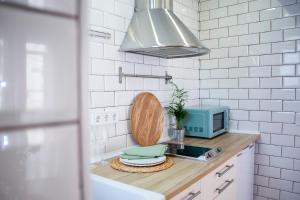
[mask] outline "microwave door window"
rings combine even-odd
[[[216,132],[220,130],[224,129],[224,112],[220,112],[222,113],[217,113],[213,115],[213,132]]]

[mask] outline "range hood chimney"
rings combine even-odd
[[[128,52],[152,56],[164,58],[177,58],[198,56],[203,55],[208,53],[210,50],[203,46],[197,38],[193,34],[173,12],[173,0],[135,0],[135,12],[132,19],[125,37],[121,46],[120,51]]]

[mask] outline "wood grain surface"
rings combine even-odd
[[[174,164],[173,160],[171,157],[167,156],[166,161],[161,164],[160,164],[153,166],[147,166],[149,167],[143,166],[145,167],[139,166],[129,166],[122,163],[120,161],[118,157],[114,158],[110,163],[112,168],[114,168],[114,169],[126,172],[139,173],[147,173],[156,172],[168,169],[169,168]]]
[[[163,126],[164,118],[163,109],[159,101],[153,94],[148,92],[145,92],[138,95],[135,100],[131,112],[131,125],[132,133],[133,137],[137,143],[143,146],[148,146],[156,144],[160,138],[163,131]]]
[[[127,184],[142,188],[165,195],[166,199],[170,199],[202,178],[228,160],[250,144],[256,141],[261,136],[258,134],[247,134],[227,133],[212,139],[192,138],[185,138],[185,144],[188,144],[196,146],[209,147],[223,147],[224,152],[213,160],[209,162],[205,162],[175,157],[173,157],[174,165],[170,168],[163,171],[150,173],[134,173],[122,172],[114,169],[108,164],[103,166],[99,165],[92,165],[92,173]]]

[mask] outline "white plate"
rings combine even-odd
[[[162,156],[162,157],[147,159],[140,159],[134,160],[124,159],[120,158],[120,162],[126,165],[133,166],[152,166],[160,164],[164,162],[165,162],[166,158],[166,156]]]
[[[132,164],[124,162],[122,162],[124,165],[138,167],[146,167],[155,166],[160,164],[166,161],[162,161],[162,162],[150,164],[143,164],[137,165],[139,164]]]

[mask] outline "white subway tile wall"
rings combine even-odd
[[[262,134],[259,141],[258,150],[255,156],[256,169],[254,199],[258,200],[279,199],[283,200],[300,199],[300,89],[300,30],[300,0],[253,0],[247,1],[239,0],[219,0],[218,4],[213,0],[204,0],[200,5],[200,33],[205,30],[206,34],[205,39],[199,38],[205,42],[214,40],[210,55],[205,57],[200,57],[200,100],[202,104],[206,103],[229,106],[231,108],[230,115],[230,125],[232,129],[249,130],[259,130]]]
[[[118,113],[118,122],[115,124],[106,125],[98,129],[98,133],[91,132],[92,137],[90,142],[92,151],[91,153],[92,161],[99,157],[101,153],[108,152],[131,146],[135,144],[131,136],[129,118],[130,106],[133,102],[135,96],[144,91],[148,91],[155,94],[165,107],[168,103],[171,89],[170,84],[166,85],[164,80],[139,78],[123,78],[123,83],[119,85],[118,76],[118,68],[122,67],[124,73],[129,73],[155,75],[165,75],[165,71],[172,75],[175,83],[189,91],[189,98],[188,105],[192,105],[199,104],[199,98],[200,94],[199,87],[199,57],[194,58],[172,59],[169,60],[146,56],[121,52],[118,51],[126,32],[134,11],[134,0],[91,0],[89,11],[90,18],[89,21],[90,28],[111,33],[112,39],[102,39],[90,38],[90,43],[89,98],[90,99],[89,108],[90,116],[95,112],[101,112],[105,111]],[[201,63],[209,69],[218,68],[218,59],[224,57],[228,57],[228,48],[218,49],[218,38],[228,36],[228,27],[212,32],[203,30],[219,27],[218,20],[219,17],[227,16],[227,7],[210,13],[209,11],[201,13],[202,18],[212,19],[203,23],[202,39],[213,37],[216,40],[206,40],[207,45],[215,48],[214,56],[216,62]],[[177,15],[190,29],[197,37],[199,34],[199,13],[197,0],[174,0],[174,10]],[[209,74],[203,72],[202,76],[209,78],[213,76],[217,78],[228,78],[228,69],[220,70],[218,69],[211,73],[210,70],[206,70]],[[219,90],[215,92],[216,98],[228,98],[228,90]],[[208,9],[218,7],[218,0],[208,2],[203,6]],[[162,138],[168,137],[168,133],[167,129],[168,123],[167,114],[166,117],[165,129]],[[102,142],[104,133],[108,133],[108,141]],[[209,86],[214,83],[207,82],[203,82],[203,86]],[[218,81],[214,87],[218,88]],[[101,145],[105,147],[100,148]]]

